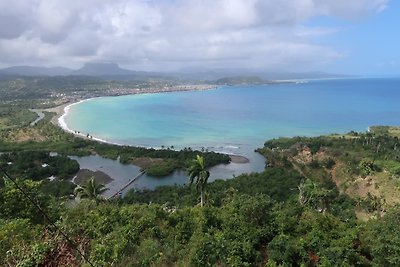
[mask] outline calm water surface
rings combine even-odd
[[[65,120],[69,128],[115,143],[152,147],[171,146],[177,148],[190,147],[198,149],[203,147],[216,151],[242,155],[251,159],[249,164],[231,164],[227,166],[219,166],[212,170],[213,178],[229,178],[242,172],[261,171],[264,166],[264,159],[253,152],[255,148],[262,147],[265,140],[276,137],[302,135],[313,136],[335,132],[340,133],[352,130],[365,131],[370,125],[400,125],[400,78],[365,78],[310,81],[306,83],[296,83],[259,86],[221,87],[215,90],[151,94],[99,98],[72,106]],[[167,183],[183,183],[187,179],[184,174],[174,174],[173,179],[157,179],[146,177],[139,179],[137,186],[152,188],[156,185]]]

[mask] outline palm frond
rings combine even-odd
[[[92,176],[91,178],[81,185],[77,186],[74,191],[76,195],[80,197],[82,199],[86,198],[93,199],[97,201],[99,200],[99,196],[107,190],[109,190],[103,184],[97,183],[94,177]]]

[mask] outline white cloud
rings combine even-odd
[[[143,68],[162,70],[168,68],[181,68],[186,66],[213,67],[283,68],[298,69],[317,67],[342,56],[341,52],[332,47],[316,44],[312,40],[320,35],[333,34],[340,29],[304,26],[307,21],[318,16],[328,16],[351,20],[356,20],[384,10],[387,6],[388,0],[198,0],[87,0],[75,1],[53,0],[0,0],[0,57],[3,64],[30,64],[80,66],[83,62],[94,60],[115,61],[132,68]]]

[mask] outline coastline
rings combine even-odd
[[[72,106],[79,104],[96,99],[105,97],[109,97],[107,96],[103,96],[99,97],[96,97],[80,100],[76,102],[68,103],[62,105],[54,108],[51,108],[58,114],[52,118],[51,121],[54,125],[59,127],[63,129],[65,131],[74,135],[74,136],[89,140],[94,140],[103,143],[114,145],[122,146],[126,146],[126,145],[108,141],[91,135],[89,133],[85,134],[78,131],[73,131],[75,130],[70,129],[65,121],[65,117],[67,116],[69,111]]]
[[[76,102],[70,102],[69,100],[69,102],[62,104],[58,106],[52,108],[44,109],[43,111],[56,113],[56,115],[52,117],[50,121],[53,125],[57,126],[61,127],[60,126],[58,123],[59,118],[65,113],[64,108]]]
[[[79,132],[70,129],[65,121],[65,117],[67,116],[69,111],[72,106],[96,99],[106,97],[111,97],[109,96],[98,96],[100,97],[95,97],[84,99],[77,101],[73,102],[69,102],[52,108],[46,109],[43,111],[53,112],[57,114],[51,119],[51,123],[56,126],[62,128],[66,132],[70,133],[77,137],[89,140],[92,140],[108,144],[122,146],[131,146],[129,145],[116,143],[92,136],[89,133],[89,138],[86,134]],[[251,162],[248,158],[241,155],[232,154],[228,153],[223,153],[214,151],[214,152],[228,155],[231,159],[231,163],[240,164],[245,164]],[[135,93],[131,95],[142,94],[152,94],[156,93],[177,92],[187,91],[202,90],[209,90],[216,89],[219,87],[212,87],[214,88],[200,89],[182,90],[178,89],[174,91],[158,91]],[[146,147],[149,148],[155,148],[153,147]],[[160,147],[155,149],[161,149]]]
[[[71,130],[66,124],[65,119],[71,106],[79,104],[88,101],[100,98],[109,97],[125,96],[129,95],[146,94],[154,94],[161,93],[180,92],[195,91],[212,90],[216,90],[220,86],[214,85],[188,85],[178,86],[163,88],[159,88],[146,90],[138,89],[133,90],[128,93],[120,94],[108,94],[81,99],[67,100],[67,102],[61,105],[51,108],[45,109],[42,111],[54,112],[57,114],[50,120],[54,125],[60,127],[67,132],[71,133],[80,137],[88,138],[85,136],[87,135],[79,134],[75,131]],[[113,143],[108,141],[93,137],[92,139],[102,142],[119,145],[124,145],[122,144]]]

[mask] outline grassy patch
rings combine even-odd
[[[369,131],[377,135],[388,135],[396,137],[400,137],[400,127],[398,126],[371,126]]]
[[[157,177],[161,177],[166,176],[172,173],[177,168],[177,164],[176,161],[172,160],[168,160],[166,161],[165,161],[157,163],[151,165],[146,168],[146,173],[151,176]]]
[[[16,107],[7,109],[3,107],[4,108],[0,107],[0,131],[24,127],[29,126],[29,124],[37,118],[37,114],[28,110],[21,109]]]

